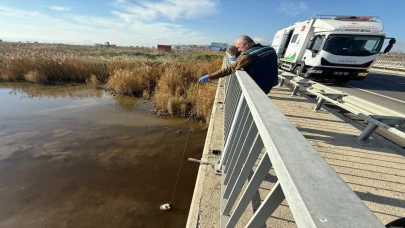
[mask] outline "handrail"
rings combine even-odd
[[[270,192],[251,218],[246,227],[261,227],[271,215],[274,210],[286,199],[293,216],[298,227],[340,227],[385,227],[380,221],[318,153],[303,136],[262,91],[246,72],[238,71],[226,78],[225,86],[224,119],[225,142],[220,167],[222,172],[221,221],[221,227],[234,227],[242,215],[250,201],[271,168],[274,168],[278,180]],[[256,161],[261,157],[260,162],[245,189],[243,187]],[[237,203],[237,197],[241,198]]]

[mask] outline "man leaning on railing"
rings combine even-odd
[[[236,59],[240,56],[241,52],[235,47],[237,46],[231,46],[228,48],[228,52],[232,57],[231,56],[230,61],[236,61]]]
[[[235,45],[238,50],[242,52],[240,56],[231,65],[216,72],[202,77],[199,80],[199,82],[203,83],[213,79],[216,79],[227,76],[233,73],[237,70],[244,69],[263,91],[267,94],[270,92],[271,88],[278,84],[278,71],[277,56],[275,51],[272,47],[264,46],[260,44],[256,44],[249,36],[242,35],[235,41]]]

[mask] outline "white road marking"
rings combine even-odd
[[[405,84],[404,82],[397,82],[395,83],[401,84]]]
[[[375,95],[386,98],[387,99],[389,99],[397,102],[404,103],[405,105],[405,101],[404,101],[390,97],[383,95],[373,92],[367,90],[361,89],[357,87],[345,84],[341,84],[348,87],[354,88],[358,90],[362,91]]]

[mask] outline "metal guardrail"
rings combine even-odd
[[[319,110],[326,101],[342,108],[356,115],[364,120],[368,125],[357,139],[360,144],[366,141],[378,127],[379,128],[385,129],[393,134],[405,139],[405,132],[400,130],[405,128],[405,115],[359,98],[329,87],[317,82],[306,79],[287,72],[282,71],[279,75],[280,81],[280,86],[284,86],[284,83],[289,83],[294,87],[292,93],[293,97],[300,90],[317,96],[318,101],[314,110]]]
[[[379,61],[381,60],[377,61],[376,62],[373,66],[373,68],[382,69],[392,70],[397,71],[405,71],[405,62],[387,61]]]
[[[285,198],[298,227],[304,227],[308,228],[317,227],[339,228],[344,227],[385,227],[310,144],[296,128],[287,119],[261,90],[245,71],[237,71],[226,79],[225,85],[224,118],[224,150],[218,169],[222,171],[221,222],[221,227],[235,227],[246,208],[271,168],[275,171],[278,180],[264,200],[251,218],[246,227],[261,227]],[[259,163],[252,177],[243,191],[243,187],[264,148],[264,152]],[[236,202],[239,195],[241,200]]]

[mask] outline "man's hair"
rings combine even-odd
[[[237,48],[234,46],[229,46],[228,49],[228,51],[236,50],[237,52]]]
[[[253,39],[246,35],[242,35],[237,39],[242,43],[256,44],[255,43],[253,40]]]

